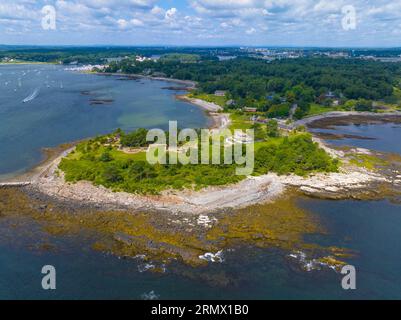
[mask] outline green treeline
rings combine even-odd
[[[190,63],[182,63],[176,60],[147,61],[142,63],[136,63],[129,59],[116,63],[111,63],[106,72],[118,72],[151,75],[155,73],[178,79],[195,81],[199,82],[198,94],[205,93],[212,94],[217,90],[227,91],[227,98],[236,101],[229,108],[255,107],[260,111],[268,112],[269,117],[289,117],[292,106],[297,105],[294,116],[300,118],[307,114],[312,103],[330,104],[335,100],[342,104],[350,99],[381,100],[393,96],[394,87],[399,86],[399,79],[401,75],[401,68],[399,64],[353,59],[309,58],[277,60],[269,63],[263,60],[248,58],[238,58],[233,60],[223,61],[217,61],[209,60]]]

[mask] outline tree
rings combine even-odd
[[[268,110],[267,115],[268,117],[273,118],[285,118],[289,116],[290,109],[290,105],[288,104],[280,104],[278,105],[274,105]]]
[[[310,104],[307,102],[303,100],[302,100],[298,102],[297,108],[294,114],[294,116],[296,119],[300,119],[307,115],[310,109]]]
[[[104,151],[106,152],[103,152],[99,158],[99,161],[104,162],[109,162],[113,160],[113,159],[109,151]]]
[[[254,137],[256,141],[261,141],[265,140],[265,133],[263,129],[261,124],[260,123],[256,123],[252,125],[251,129],[255,130],[254,131]]]
[[[355,100],[349,100],[345,102],[344,105],[344,109],[348,110],[349,111],[354,110],[357,103],[357,101]]]
[[[134,179],[139,181],[142,180],[157,177],[157,173],[154,166],[151,165],[144,161],[136,161],[131,164],[128,172],[130,179]]]
[[[358,111],[371,111],[373,110],[373,106],[372,101],[364,100],[366,99],[359,99],[356,104],[355,106],[355,110]]]
[[[112,163],[105,168],[103,173],[102,176],[106,183],[110,183],[113,184],[118,182],[123,181],[123,177],[121,176],[120,172],[117,167],[115,167]]]
[[[278,122],[275,120],[273,119],[267,122],[266,128],[267,136],[271,138],[275,138],[280,136],[279,130],[278,127]]]
[[[143,147],[148,145],[149,144],[146,140],[146,135],[147,137],[148,130],[144,129],[138,129],[128,134],[123,135],[121,138],[121,145],[127,147]]]

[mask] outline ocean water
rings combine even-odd
[[[21,237],[18,229],[12,228],[12,222],[5,219],[0,220],[1,239],[0,244],[0,299],[145,299],[152,296],[162,299],[342,299],[401,299],[401,244],[399,240],[401,232],[401,208],[386,201],[371,202],[345,201],[328,201],[300,199],[299,205],[309,210],[318,217],[328,230],[329,234],[307,240],[329,246],[334,245],[355,250],[355,257],[346,259],[348,263],[354,265],[357,271],[357,290],[346,291],[341,288],[341,275],[329,269],[306,271],[299,268],[298,263],[288,257],[289,252],[273,249],[262,249],[249,246],[239,248],[231,252],[224,252],[224,262],[211,264],[207,267],[195,268],[171,265],[164,274],[155,274],[151,272],[143,272],[143,263],[134,259],[125,259],[92,250],[88,235],[76,236],[50,237],[42,232],[34,223],[27,222],[24,228],[32,229],[32,235]],[[45,265],[53,265],[57,271],[57,290],[47,292],[41,288],[41,268]],[[56,245],[54,250],[43,250],[40,245],[46,240]],[[219,283],[228,280],[228,285]]]
[[[345,247],[353,250],[356,255],[345,260],[357,268],[357,290],[346,291],[341,288],[341,275],[329,269],[305,271],[300,268],[297,262],[287,256],[291,252],[274,249],[261,249],[249,245],[224,253],[224,263],[211,263],[207,267],[195,268],[177,265],[168,266],[164,275],[143,271],[143,263],[133,259],[125,259],[92,250],[92,236],[87,234],[53,237],[43,232],[36,222],[25,219],[21,225],[12,218],[0,218],[0,299],[146,299],[151,297],[162,299],[401,299],[401,206],[387,201],[330,201],[300,198],[297,204],[311,212],[324,226],[328,234],[308,236],[307,241],[327,246]],[[171,91],[161,89],[165,83],[147,81],[133,82],[87,75],[72,74],[51,66],[31,67],[41,68],[50,74],[49,78],[60,76],[64,83],[59,95],[47,90],[47,85],[31,103],[21,104],[23,99],[35,91],[36,82],[12,101],[15,91],[4,87],[4,68],[9,68],[10,72],[21,72],[26,66],[8,66],[1,69],[0,86],[5,95],[1,95],[0,110],[14,125],[4,123],[8,129],[0,128],[1,153],[0,168],[5,173],[21,170],[35,164],[40,158],[40,148],[109,131],[120,126],[129,129],[139,126],[163,126],[163,122],[171,116],[178,116],[188,127],[202,125],[206,120],[202,112],[196,108],[173,100]],[[376,137],[377,140],[344,140],[332,142],[395,152],[399,152],[400,128],[395,125],[372,125],[368,126],[346,126],[339,129],[355,134]],[[57,271],[57,291],[44,291],[41,286],[43,265],[54,265]],[[80,94],[81,90],[89,90],[106,99],[111,96],[117,101],[112,105],[90,106],[88,97]],[[54,101],[45,107],[45,96]],[[10,141],[22,141],[24,148],[17,145]],[[59,98],[65,95],[69,98],[69,104]],[[55,247],[47,248],[45,243],[52,243]],[[37,110],[28,109],[35,106]]]
[[[175,99],[174,95],[181,92],[162,89],[177,85],[172,83],[142,79],[137,81],[122,80],[117,77],[110,77],[76,73],[67,71],[62,66],[48,65],[1,65],[0,73],[0,176],[27,170],[42,160],[41,148],[56,146],[60,144],[111,132],[118,128],[129,131],[139,127],[167,129],[169,120],[178,121],[178,125],[183,128],[191,127],[200,128],[205,126],[209,121],[203,111],[197,107]],[[102,105],[91,105],[91,99],[113,100],[113,102]],[[23,100],[30,98],[34,98],[24,104]]]
[[[381,201],[334,201],[312,200],[301,200],[300,206],[314,213],[318,214],[319,218],[330,231],[328,235],[318,241],[322,244],[331,245],[352,249],[357,253],[355,257],[345,260],[356,267],[357,275],[357,289],[351,293],[342,293],[341,297],[352,297],[364,299],[401,299],[401,241],[399,241],[401,234],[401,206],[385,200]],[[332,297],[333,292],[326,293]]]

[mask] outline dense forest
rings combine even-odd
[[[118,72],[140,74],[161,74],[172,78],[197,81],[199,92],[212,94],[217,90],[227,91],[227,99],[234,100],[231,108],[255,107],[260,111],[267,111],[273,116],[288,116],[293,105],[298,105],[296,117],[302,117],[314,102],[327,103],[327,99],[337,99],[339,104],[351,99],[366,105],[363,100],[383,100],[393,96],[394,87],[399,86],[401,74],[401,64],[351,59],[310,58],[276,60],[270,63],[262,60],[249,58],[238,58],[233,60],[223,61],[201,61],[193,63],[182,63],[178,61],[167,60],[136,63],[128,59],[118,63],[112,63],[105,71],[110,72]]]

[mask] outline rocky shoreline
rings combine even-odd
[[[183,80],[171,78],[161,77],[155,77],[138,74],[116,73],[97,72],[92,74],[107,76],[123,77],[127,79],[144,79],[169,82],[180,84],[187,86],[182,90],[190,90],[195,88],[197,84],[196,82],[188,80]]]
[[[327,199],[363,199],[362,195],[369,196],[375,194],[373,186],[389,181],[382,176],[368,173],[354,172],[325,175],[317,175],[307,179],[295,176],[280,177],[274,174],[257,177],[249,178],[235,185],[218,188],[214,187],[196,191],[185,190],[165,192],[158,196],[151,196],[135,195],[122,192],[114,192],[101,186],[95,186],[88,182],[79,182],[75,184],[67,184],[60,178],[50,177],[42,178],[37,182],[23,188],[31,195],[36,194],[38,198],[55,201],[74,208],[93,208],[106,210],[162,211],[172,213],[182,213],[196,215],[242,208],[257,204],[263,204],[273,201],[283,194],[290,187],[294,187],[305,195]]]
[[[321,173],[315,174],[308,177],[302,177],[293,175],[279,176],[273,173],[256,177],[249,177],[237,184],[219,187],[209,187],[199,191],[189,190],[174,190],[166,191],[159,195],[136,195],[123,192],[116,192],[101,186],[95,186],[91,183],[83,181],[73,184],[64,182],[63,173],[58,170],[58,165],[62,158],[73,149],[69,149],[56,159],[39,175],[31,181],[30,185],[22,188],[31,195],[37,194],[38,198],[61,202],[63,206],[80,207],[90,207],[105,210],[120,210],[153,211],[167,212],[177,214],[181,213],[194,215],[242,208],[253,205],[271,202],[281,196],[290,188],[294,188],[305,195],[328,199],[341,199],[375,197],[381,197],[377,192],[377,186],[381,184],[392,184],[393,180],[388,176],[361,168],[342,168],[341,172],[325,174]],[[333,154],[338,156],[341,152],[331,149]]]
[[[237,209],[249,206],[273,201],[285,193],[288,188],[294,188],[305,195],[328,199],[354,199],[370,197],[376,198],[381,196],[378,192],[378,185],[391,185],[394,181],[394,175],[400,175],[401,171],[396,170],[387,175],[376,171],[372,171],[359,167],[346,165],[342,167],[340,172],[327,174],[318,173],[305,178],[293,175],[283,176],[271,174],[255,177],[249,177],[234,185],[206,188],[199,191],[189,190],[170,190],[156,196],[135,195],[122,192],[114,192],[101,186],[95,186],[89,182],[84,181],[73,184],[64,182],[63,173],[58,170],[58,166],[62,158],[75,148],[71,147],[62,151],[57,158],[52,157],[47,163],[41,165],[40,170],[34,169],[31,175],[25,175],[25,181],[29,181],[29,185],[21,188],[30,194],[60,202],[65,206],[69,204],[73,207],[86,206],[108,210],[160,211],[173,213],[200,214],[232,209]],[[344,152],[333,149],[319,139],[314,139],[332,156],[344,160]],[[185,97],[184,99],[210,111],[221,111],[219,106],[205,102],[201,103]],[[215,120],[215,127],[225,127],[229,125],[228,115],[217,113]],[[314,117],[303,122],[313,125],[315,121],[333,121],[333,113],[324,116]],[[387,122],[387,117],[399,117],[399,113],[398,114],[382,115]],[[334,119],[343,119],[345,115],[336,113]],[[371,114],[362,116],[372,118]],[[379,119],[374,113],[375,120]]]
[[[340,125],[357,124],[364,124],[387,123],[401,123],[401,112],[381,113],[366,112],[344,111],[336,111],[334,112],[329,112],[324,114],[308,117],[294,122],[293,125],[295,127],[304,125],[313,128],[328,128],[335,125],[340,126]]]

